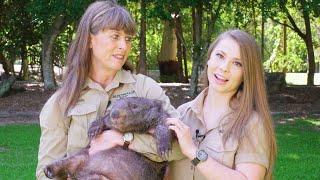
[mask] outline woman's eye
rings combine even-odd
[[[125,37],[126,42],[132,42],[133,38],[131,37]]]
[[[115,34],[110,37],[114,40],[117,40],[119,37],[119,35]]]
[[[242,67],[242,63],[237,61],[235,61],[234,64],[238,67]]]
[[[136,109],[138,106],[135,104],[131,104],[131,106],[129,106],[133,109]]]
[[[223,55],[219,53],[216,53],[216,55],[219,59],[223,59]]]

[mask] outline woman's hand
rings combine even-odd
[[[168,118],[166,123],[169,125],[169,129],[173,130],[176,133],[178,140],[182,153],[188,157],[190,159],[192,159],[196,157],[196,152],[197,148],[194,144],[192,138],[192,134],[191,134],[189,126],[185,125],[181,120],[174,118]]]
[[[105,131],[92,140],[90,144],[89,154],[93,154],[99,151],[109,149],[118,145],[121,146],[123,145],[123,135],[119,132],[115,130],[109,130]]]

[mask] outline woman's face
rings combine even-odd
[[[122,30],[105,29],[100,31],[95,35],[91,34],[91,42],[90,46],[92,49],[92,63],[94,70],[97,68],[101,68],[108,71],[116,71],[120,70],[126,61],[129,53],[131,49],[131,44],[132,36],[127,34]]]
[[[222,38],[213,50],[207,63],[208,67],[207,71],[209,83],[209,87],[213,88],[216,91],[220,93],[232,95],[236,92],[238,88],[243,81],[243,69],[242,60],[240,54],[240,48],[237,42],[230,38]]]

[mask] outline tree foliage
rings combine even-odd
[[[177,41],[179,67],[185,77],[191,77],[191,84],[193,88],[193,95],[197,95],[198,76],[203,68],[206,53],[208,46],[220,32],[233,28],[240,28],[252,34],[260,43],[263,48],[265,70],[272,72],[280,71],[285,72],[309,72],[308,84],[312,84],[313,79],[311,77],[320,59],[319,55],[320,51],[320,4],[318,0],[250,0],[246,1],[236,0],[220,0],[216,1],[206,0],[143,0],[146,6],[145,10],[140,8],[142,0],[117,0],[120,4],[124,5],[131,13],[136,21],[138,29],[137,38],[133,41],[132,52],[128,58],[133,64],[137,65],[142,54],[146,62],[146,69],[159,69],[158,59],[163,37],[164,21],[172,21]],[[69,44],[75,32],[77,23],[86,8],[93,1],[89,0],[73,0],[69,1],[47,0],[1,0],[0,5],[0,63],[7,67],[7,71],[11,73],[14,64],[18,59],[24,67],[20,72],[21,79],[35,78],[34,73],[41,75],[39,67],[46,73],[52,71],[53,66],[63,67],[65,63],[65,58]],[[53,33],[54,24],[60,16],[63,20],[61,27]],[[143,16],[146,26],[145,35],[141,31],[140,25]],[[141,45],[141,35],[145,36],[145,49]],[[178,17],[182,31],[178,31],[176,21]],[[54,80],[54,75],[48,79]],[[183,77],[178,79],[183,82]],[[285,25],[287,29],[283,30]]]

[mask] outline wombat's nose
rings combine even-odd
[[[111,112],[111,118],[115,119],[119,118],[120,114],[121,113],[117,110],[115,110]]]

